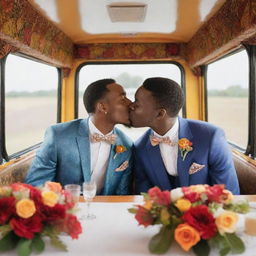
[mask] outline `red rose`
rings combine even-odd
[[[182,217],[183,220],[198,231],[203,239],[208,239],[214,236],[217,231],[216,225],[215,224],[215,220],[213,216],[209,211],[208,207],[204,205],[199,205],[195,207],[191,207],[187,212],[186,211]]]
[[[5,197],[0,199],[0,210],[1,208],[0,215],[0,225],[1,225],[5,224],[13,213],[15,213],[15,198],[13,197]]]
[[[192,191],[191,190],[189,187],[183,187],[182,190],[184,194],[184,198],[187,199],[192,203],[197,201],[200,200],[200,194],[196,192]]]
[[[150,198],[153,202],[158,204],[161,205],[168,206],[170,203],[170,192],[168,191],[161,191],[158,187],[154,187],[150,189],[149,189],[148,193]]]
[[[223,193],[224,187],[224,185],[222,184],[216,184],[216,185],[208,187],[206,190],[206,194],[208,198],[209,201],[211,202],[215,201],[213,202],[221,202],[222,200],[222,198],[225,193],[224,191]]]
[[[149,211],[145,208],[139,205],[138,204],[138,209],[136,215],[135,214],[135,219],[138,221],[139,225],[144,225],[142,226],[146,227],[152,224],[153,220],[153,218]]]
[[[82,228],[81,225],[76,216],[69,214],[67,214],[63,225],[60,226],[61,230],[61,231],[65,232],[71,236],[73,240],[74,239],[78,239],[79,234],[83,233],[82,232]]]
[[[23,218],[15,218],[11,219],[10,224],[11,228],[13,229],[15,234],[20,237],[23,237],[27,239],[33,239],[35,234],[36,233],[40,232],[42,229],[42,222],[41,218],[37,215],[35,215],[30,218],[25,219]]]
[[[43,220],[46,222],[51,222],[60,220],[65,218],[66,214],[66,210],[65,205],[59,204],[54,205],[56,206],[50,207],[46,205],[43,205],[40,210],[42,215]]]

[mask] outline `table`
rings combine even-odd
[[[42,255],[53,256],[140,256],[151,255],[148,250],[148,243],[151,237],[158,232],[159,228],[158,226],[152,226],[145,229],[144,227],[138,226],[137,222],[132,214],[128,213],[127,209],[132,207],[135,204],[141,203],[143,199],[141,196],[97,196],[92,204],[91,203],[90,211],[96,215],[96,220],[91,220],[83,221],[82,224],[84,232],[80,236],[78,240],[73,240],[67,236],[61,236],[61,240],[67,245],[69,252],[62,252],[48,244],[47,243],[46,248]],[[164,255],[187,256],[193,256],[193,252],[187,253],[183,252],[176,243],[173,243],[170,250]],[[253,239],[247,241],[246,249],[247,249],[243,256],[251,256],[256,254],[253,248],[256,243],[256,237],[251,238]],[[78,212],[78,217],[85,213],[86,209],[86,205],[81,197],[81,202],[78,206],[82,209]],[[236,198],[246,198],[256,202],[256,195],[254,196],[239,196]],[[0,255],[8,256],[12,256],[16,255],[14,251]],[[217,251],[212,250],[210,256],[218,255]],[[31,254],[34,256],[38,254]]]

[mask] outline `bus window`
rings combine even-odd
[[[228,141],[244,149],[246,149],[248,137],[248,106],[249,96],[248,98],[249,90],[248,76],[249,69],[248,56],[245,50],[233,54],[208,65],[207,72],[207,93],[208,115],[208,121],[221,127],[225,130]]]
[[[132,101],[134,101],[134,95],[138,87],[140,87],[145,79],[151,77],[167,77],[175,81],[181,85],[182,81],[182,74],[181,70],[177,64],[171,63],[157,63],[152,64],[92,64],[84,65],[81,69],[79,73],[79,81],[78,116],[79,118],[83,118],[88,116],[85,110],[83,103],[83,93],[86,87],[91,83],[97,80],[105,78],[111,78],[115,79],[117,83],[121,84],[125,88],[128,98]],[[126,133],[131,139],[135,140],[143,134],[148,128],[127,128],[121,125],[117,126]]]
[[[22,57],[14,55],[9,55],[6,60],[5,71],[5,120],[6,147],[8,155],[11,155],[34,145],[42,141],[45,130],[49,125],[56,123],[57,115],[57,100],[58,74],[57,68]]]

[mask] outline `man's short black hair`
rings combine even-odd
[[[167,78],[157,77],[152,77],[154,78],[149,78],[145,80],[142,86],[146,89],[151,92],[156,102],[159,106],[161,108],[165,108],[169,116],[173,117],[177,116],[184,103],[184,98],[182,90],[178,83],[172,80]]]
[[[85,108],[88,113],[94,113],[97,101],[104,97],[107,92],[108,92],[107,85],[114,83],[115,83],[115,80],[113,79],[101,79],[90,84],[86,89],[83,96],[83,100]]]

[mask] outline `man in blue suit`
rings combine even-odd
[[[25,182],[35,186],[43,185],[46,181],[53,181],[60,182],[63,186],[67,184],[80,184],[93,178],[96,182],[97,186],[97,194],[108,195],[124,195],[130,193],[131,175],[131,155],[132,141],[124,134],[114,126],[119,123],[130,126],[129,113],[129,105],[132,103],[126,97],[124,89],[112,79],[102,79],[91,84],[87,87],[84,93],[84,104],[87,111],[90,115],[88,119],[79,119],[68,122],[57,124],[49,127],[46,132],[44,141],[37,153],[28,174]]]
[[[171,79],[157,77],[146,79],[143,84],[137,91],[135,95],[135,101],[130,107],[130,118],[133,127],[143,127],[147,126],[151,128],[135,143],[135,187],[136,193],[147,192],[150,187],[157,186],[163,190],[169,190],[178,187],[200,184],[225,184],[226,188],[235,194],[239,194],[239,185],[230,150],[225,138],[223,130],[215,126],[205,122],[179,118],[178,114],[184,103],[184,97],[180,86]]]

